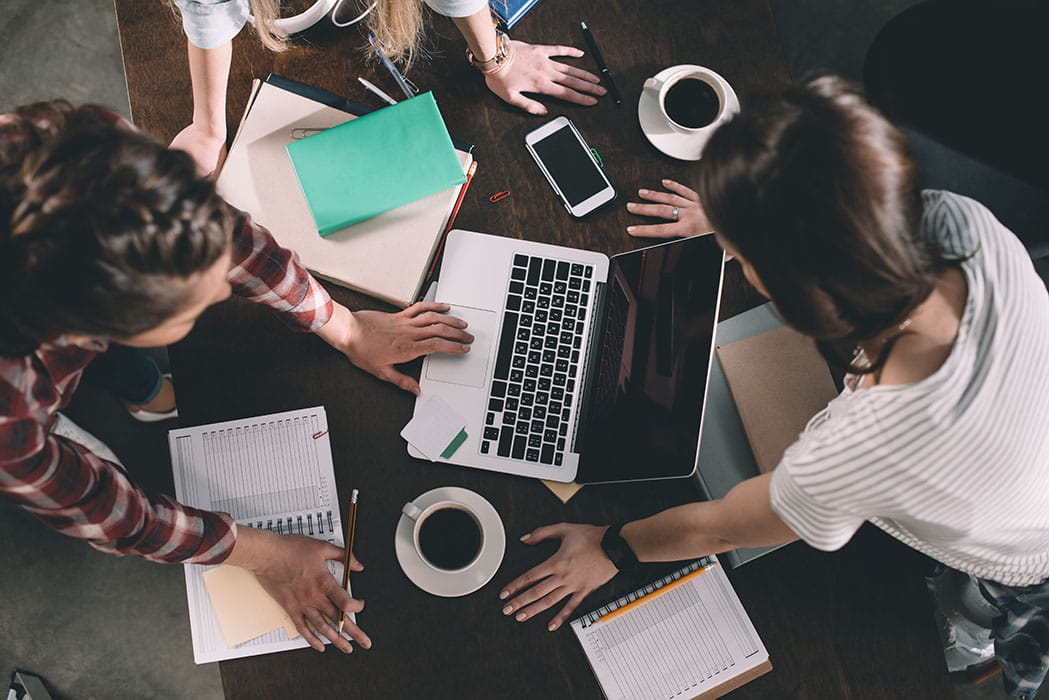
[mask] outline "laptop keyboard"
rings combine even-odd
[[[480,453],[560,467],[563,462],[572,403],[580,382],[578,377],[585,322],[593,275],[593,266],[515,253],[504,311],[497,358],[485,418]]]

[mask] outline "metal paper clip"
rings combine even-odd
[[[323,128],[295,128],[291,130],[291,138],[297,140],[304,138],[316,133],[327,130]]]

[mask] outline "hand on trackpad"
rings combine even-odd
[[[448,314],[466,321],[468,325],[466,330],[474,336],[470,352],[462,355],[434,354],[428,357],[425,372],[426,377],[431,380],[477,387],[481,387],[484,383],[497,323],[497,314],[493,311],[453,305]]]

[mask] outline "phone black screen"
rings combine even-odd
[[[574,207],[608,187],[600,172],[583,145],[567,125],[533,145],[534,150],[560,189],[568,203]]]

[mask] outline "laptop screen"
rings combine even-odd
[[[600,338],[595,338],[596,355],[590,368],[587,405],[580,427],[578,483],[688,477],[694,470],[714,339],[724,257],[713,236],[701,236],[672,242],[612,257],[605,294],[607,311]]]

